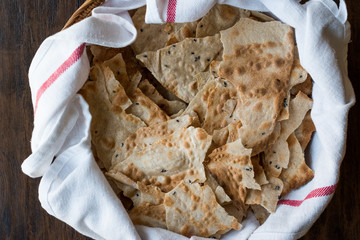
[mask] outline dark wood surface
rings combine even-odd
[[[33,125],[33,111],[29,86],[27,77],[27,73],[31,60],[42,41],[48,36],[60,30],[72,13],[79,7],[83,0],[67,0],[63,1],[53,0],[42,1],[38,0],[26,0],[22,1],[6,0],[0,0],[0,7],[0,165],[0,239],[87,239],[62,222],[47,214],[41,207],[38,197],[38,189],[39,179],[31,179],[23,174],[20,167],[21,163],[30,153],[30,142]],[[321,216],[303,239],[360,239],[360,135],[360,108],[358,103],[351,109],[349,117],[349,126],[346,156],[341,167],[341,175],[339,184],[332,201]],[[359,41],[360,23],[360,0],[347,0],[349,15],[349,20],[352,26],[352,42],[349,47],[349,75],[356,92],[360,95],[360,45]]]

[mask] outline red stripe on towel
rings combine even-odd
[[[304,201],[311,198],[327,196],[333,194],[337,186],[337,184],[329,186],[315,189],[311,191],[303,200],[295,200],[283,199],[279,200],[278,205],[287,205],[291,206],[296,207],[300,206]]]
[[[169,0],[168,4],[167,13],[167,22],[175,22],[176,10],[177,0]]]
[[[41,97],[46,90],[69,68],[80,59],[84,51],[85,47],[85,43],[83,43],[77,48],[75,50],[67,60],[49,77],[41,86],[37,92],[35,105],[34,112],[34,117],[35,115],[38,107],[38,103]]]

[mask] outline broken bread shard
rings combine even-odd
[[[198,73],[203,71],[208,67],[210,63],[220,51],[222,47],[219,34],[214,36],[202,38],[188,38],[180,42],[155,51],[150,51],[139,54],[137,57],[152,73],[158,81],[172,93],[181,99],[186,102],[190,102],[199,90],[197,82],[194,76]]]
[[[225,233],[232,229],[240,230],[241,226],[234,217],[231,216],[217,203],[215,195],[211,188],[206,185],[202,186],[198,183],[194,183],[192,184],[182,181],[171,191],[166,194],[165,197],[164,203],[166,211],[166,224],[168,229],[188,237],[194,236],[209,237],[219,232]]]

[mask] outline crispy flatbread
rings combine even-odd
[[[225,193],[225,191],[219,184],[214,177],[210,174],[208,170],[206,168],[206,178],[207,178],[204,184],[208,185],[213,191],[215,193],[217,201],[221,206],[225,205],[230,202],[232,201],[229,196]]]
[[[270,214],[265,208],[260,205],[254,204],[255,205],[251,205],[251,208],[255,216],[259,222],[261,226],[265,221],[266,221]]]
[[[196,22],[189,22],[185,23],[175,32],[171,34],[170,34],[168,42],[167,41],[166,46],[177,43],[187,38],[192,38],[196,37],[196,31],[198,23],[198,21],[194,21]],[[179,24],[178,25],[179,27]]]
[[[152,184],[160,188],[162,191],[167,192],[174,188],[182,179],[188,182],[198,182],[203,183],[206,179],[203,163],[207,151],[211,143],[211,136],[207,135],[205,131],[200,128],[189,127],[187,128],[180,128],[172,134],[156,142],[139,152],[135,152],[123,161],[114,166],[107,174],[117,180],[131,186],[138,181],[147,185]]]
[[[260,186],[268,183],[268,181],[265,174],[263,167],[260,164],[260,157],[261,159],[260,153],[259,155],[253,156],[252,155],[251,159],[254,169],[255,176],[254,177],[256,181]]]
[[[290,92],[294,86],[300,84],[306,80],[308,75],[308,74],[305,69],[304,70],[300,64],[300,62],[298,59],[294,59],[292,70],[290,76],[289,87],[290,91],[287,93],[287,97],[288,98],[284,99],[284,107],[281,111],[279,118],[278,116],[278,121],[280,121],[285,120],[289,118],[289,104],[288,104],[290,100]]]
[[[122,192],[120,192],[116,194],[122,203],[125,209],[128,211],[132,208],[133,204],[133,202],[128,197],[124,196]],[[111,182],[110,180],[109,183]]]
[[[135,13],[132,18],[134,25],[137,30],[137,37],[135,41],[131,46],[135,54],[139,54],[148,51],[155,51],[165,46],[169,39],[171,34],[177,31],[179,27],[184,24],[175,24],[171,23],[159,24],[146,24],[145,21],[146,6],[145,6],[138,9]]]
[[[217,82],[214,78],[210,76],[210,78],[205,85],[196,95],[189,104],[188,106],[182,114],[183,115],[188,114],[192,112],[194,112],[198,115],[200,123],[203,123],[205,120],[205,118],[207,110],[207,102],[210,95],[210,91],[216,86]]]
[[[215,77],[219,77],[218,73],[221,61],[215,60],[214,60],[210,63],[209,72]]]
[[[222,30],[232,27],[239,19],[241,17],[247,17],[251,15],[249,11],[227,5],[216,4],[200,21],[197,25],[196,32],[196,37],[201,37],[212,36],[218,33]]]
[[[237,123],[231,123],[224,128],[218,130],[214,130],[213,135],[213,140],[216,146],[220,146],[237,140],[238,139],[242,139],[244,146],[248,148],[252,148],[252,157],[262,152],[270,146],[275,143],[279,136],[280,136],[281,126],[279,122],[277,122],[271,134],[260,138],[258,137],[244,134],[244,132],[242,128],[243,126],[242,122],[238,121]]]
[[[89,80],[80,91],[89,104],[93,119],[91,124],[92,146],[96,160],[129,213],[134,224],[164,228],[189,237],[194,236],[219,238],[231,229],[239,230],[242,222],[250,207],[261,224],[275,211],[279,197],[313,179],[314,173],[304,162],[304,151],[315,129],[310,117],[312,100],[306,96],[311,94],[312,82],[308,73],[301,67],[294,43],[294,32],[291,27],[258,12],[244,10],[226,5],[215,4],[205,16],[197,21],[186,23],[145,24],[146,7],[135,10],[131,14],[138,36],[132,45],[121,49],[93,46],[86,48],[92,67]]]
[[[308,75],[305,81],[294,86],[291,90],[291,94],[294,95],[295,95],[300,91],[304,93],[309,96],[311,96],[312,92],[313,83],[310,75]]]
[[[316,129],[314,124],[311,118],[311,110],[309,110],[305,116],[301,124],[295,131],[295,135],[299,142],[301,146],[303,151],[304,151],[311,139],[312,135],[312,134]]]
[[[170,92],[159,82],[156,79],[148,69],[144,68],[143,67],[142,76],[143,74],[143,79],[147,79],[148,80],[150,84],[152,84],[161,95],[166,99],[170,101],[174,101],[174,100],[178,101],[182,101],[182,100]]]
[[[140,82],[142,78],[142,76],[140,72],[136,72],[132,77],[130,80],[130,81],[126,90],[127,94],[131,96],[136,90],[137,89]]]
[[[153,205],[149,203],[143,203],[143,204],[135,207],[129,211],[129,215],[131,219],[135,225],[141,225],[153,227],[157,227],[166,229],[166,215],[165,208],[163,204],[157,205]]]
[[[93,56],[92,63],[93,61],[93,64],[101,63],[112,58],[118,54],[121,53],[121,49],[115,48],[110,48],[97,45],[91,45],[90,47],[90,51]]]
[[[241,226],[234,217],[231,216],[217,203],[215,194],[208,185],[201,186],[197,183],[190,184],[183,181],[171,191],[166,194],[165,197],[164,203],[166,211],[166,224],[168,229],[188,237],[195,236],[208,237],[220,231],[224,233],[232,229],[240,230]]]
[[[288,137],[299,127],[305,116],[307,112],[311,109],[312,105],[312,100],[300,91],[297,96],[290,101],[289,114],[290,112],[289,119],[288,119],[281,122],[281,132],[279,137],[275,143],[269,148],[265,152],[265,160],[263,163],[265,171],[268,176],[278,177],[280,175],[282,168],[287,168],[289,161],[290,154],[287,141]]]
[[[91,131],[92,142],[95,146],[98,157],[103,163],[104,167],[108,170],[111,165],[111,159],[116,147],[124,141],[125,139],[139,128],[145,126],[145,123],[138,118],[130,114],[126,114],[124,110],[118,105],[114,105],[111,103],[109,95],[106,88],[105,77],[100,66],[96,65],[90,70],[90,79],[79,92],[89,104],[89,109],[92,116],[91,127],[90,131]],[[119,98],[115,94],[114,99]],[[120,91],[116,94],[122,94]]]
[[[149,203],[153,205],[157,205],[162,204],[165,196],[165,193],[161,191],[158,187],[151,185],[146,185],[140,182],[137,182],[137,186],[138,190],[133,195],[132,193],[131,199],[133,203],[134,207],[142,205],[145,203]]]
[[[260,205],[266,209],[269,213],[274,213],[277,205],[278,200],[281,194],[283,187],[283,182],[278,178],[269,177],[268,179],[269,183],[261,186],[261,190],[257,190],[251,189],[248,192],[246,199],[246,204],[252,205],[256,204]]]
[[[303,151],[300,144],[296,138],[294,134],[291,134],[287,140],[288,146],[289,144],[290,158],[288,168],[283,170],[279,178],[283,181],[284,185],[282,195],[286,195],[288,193],[292,190],[296,189],[304,185],[310,181],[314,176],[314,172],[306,165]]]
[[[246,96],[257,93],[255,91],[269,85],[264,95],[274,94],[280,91],[279,86],[287,87],[294,57],[294,44],[293,29],[287,25],[279,22],[270,22],[262,23],[246,18],[241,18],[233,27],[221,32],[221,41],[224,45],[223,56],[223,60],[220,64],[219,73],[220,76],[227,79],[233,83],[235,87],[240,87]]]
[[[258,21],[264,22],[268,22],[275,21],[275,19],[263,13],[256,11],[250,11],[250,16],[253,17]]]
[[[209,79],[211,79],[210,74],[210,72],[208,71],[204,71],[206,72],[201,72],[196,74],[194,77],[196,79],[198,87],[198,89],[202,89],[206,84]]]
[[[245,211],[244,203],[246,198],[247,188],[254,189],[261,189],[259,184],[255,182],[253,167],[251,160],[251,149],[246,149],[242,144],[240,139],[234,142],[230,143],[216,149],[208,156],[210,160],[207,164],[207,167],[211,174],[224,189],[227,194],[231,197],[239,209]]]
[[[231,216],[235,217],[240,224],[245,216],[246,217],[247,212],[246,211],[247,207],[246,205],[244,210],[239,210],[238,207],[235,206],[234,201],[223,206],[226,212]]]
[[[110,102],[114,105],[119,106],[124,110],[125,110],[132,104],[131,100],[127,97],[125,90],[123,87],[115,77],[112,70],[108,67],[103,67],[105,68],[102,68],[104,76],[105,84],[107,92],[108,93]]]
[[[168,114],[169,116],[177,113],[181,110],[186,108],[186,104],[185,103],[181,101],[175,100],[170,101],[164,98],[156,89],[147,79],[145,79],[140,82],[139,87],[143,93],[159,106],[162,110]]]
[[[276,121],[284,105],[284,100],[287,96],[287,92],[292,64],[293,64],[294,41],[292,28],[284,24],[277,22],[262,23],[246,18],[242,18],[233,27],[221,32],[221,40],[224,46],[223,58],[218,71],[219,76],[230,81],[238,91],[238,102],[234,114],[242,123],[240,130],[240,136],[243,140],[243,144],[247,144],[250,148],[254,146],[268,138],[275,129]]]
[[[126,140],[117,147],[115,152],[113,156],[112,164],[115,165],[128,157],[135,152],[138,152],[142,150],[146,147],[160,140],[165,137],[170,135],[180,128],[186,128],[188,127],[197,121],[197,117],[192,117],[188,115],[185,115],[180,117],[163,122],[158,123],[152,125],[148,127],[144,127],[137,129],[135,133],[131,134]]]
[[[142,120],[148,125],[155,124],[160,122],[164,122],[170,119],[170,117],[164,112],[151,100],[146,96],[143,94],[141,90],[137,88],[137,89],[130,94],[128,95],[132,102],[133,102],[131,106],[125,111],[128,113],[130,113],[136,116]]]
[[[299,59],[295,59],[293,63],[292,71],[291,72],[289,84],[290,88],[291,88],[299,84],[304,82],[308,77],[308,74],[305,69],[301,66],[300,61]]]
[[[296,128],[300,125],[306,114],[312,107],[313,101],[303,93],[299,92],[296,96],[295,98],[290,101],[290,118],[287,120],[281,122],[282,129],[281,131],[281,135],[284,135],[288,137]]]
[[[176,118],[182,115],[183,114],[185,109],[181,109],[179,112],[170,116],[172,119]]]
[[[130,81],[126,69],[126,64],[123,58],[121,53],[119,53],[112,58],[108,60],[104,61],[103,65],[106,67],[110,68],[116,78],[125,89],[127,89],[129,85]]]
[[[238,101],[237,96],[237,91],[230,82],[224,79],[219,79],[219,78],[215,80],[216,84],[209,92],[209,96],[206,103],[207,108],[206,112],[205,119],[202,126],[208,133],[212,135],[215,130],[220,129],[226,127],[230,123],[235,123],[240,120],[233,114]]]
[[[219,35],[214,35],[216,36],[201,38],[188,38],[180,42],[155,51],[148,51],[136,56],[152,73],[158,81],[170,91],[185,102],[190,102],[199,90],[194,75],[205,70],[222,48]]]
[[[130,46],[129,46],[122,48],[110,48],[102,46],[95,45],[91,45],[90,50],[93,56],[92,63],[92,65],[99,63],[102,63],[106,61],[110,61],[117,59],[116,55],[121,54],[122,59],[126,62],[126,72],[129,78],[130,79],[136,72],[140,70],[140,67],[138,63]],[[119,75],[117,72],[118,70],[113,69],[115,76]],[[124,65],[116,65],[120,67]],[[121,75],[125,78],[126,76]],[[115,62],[113,64],[116,66]],[[121,67],[120,69],[123,71]]]

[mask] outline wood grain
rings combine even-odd
[[[24,175],[21,171],[20,166],[23,160],[31,153],[30,148],[33,114],[30,91],[28,84],[27,73],[31,60],[42,41],[48,36],[60,30],[71,15],[84,1],[31,0],[25,1],[1,0],[0,5],[0,155],[0,215],[0,239],[88,239],[65,224],[46,213],[41,207],[38,197],[38,189],[39,179],[32,179]],[[332,201],[324,212],[307,234],[302,239],[306,240],[315,239],[358,239],[360,235],[360,163],[360,137],[360,109],[357,104],[350,112],[347,151],[341,170],[340,182]],[[360,46],[359,42],[360,22],[359,16],[360,4],[359,0],[348,0],[349,20],[352,26],[352,42],[349,46],[349,75],[357,94],[360,94],[360,84],[359,80],[360,72]]]
[[[52,0],[42,1],[38,0],[24,1],[2,0],[0,4],[0,20],[1,24],[0,31],[0,188],[1,192],[0,197],[0,239],[87,239],[70,227],[46,213],[42,208],[38,199],[38,189],[39,179],[31,179],[23,174],[20,167],[21,163],[30,153],[30,143],[33,124],[33,111],[27,76],[28,69],[33,56],[43,40],[48,36],[60,30],[66,21],[83,1],[62,1]]]

